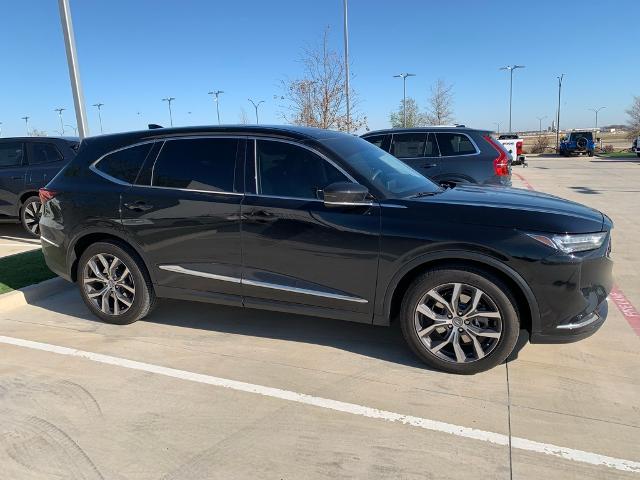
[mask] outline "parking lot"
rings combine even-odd
[[[640,254],[637,248],[640,224],[637,212],[640,189],[640,161],[591,158],[539,158],[530,158],[529,168],[514,167],[514,185],[532,188],[584,203],[606,212],[615,222],[613,241],[617,302],[610,302],[609,319],[596,335],[579,343],[564,345],[526,345],[515,360],[476,376],[454,376],[425,369],[406,348],[398,328],[383,328],[307,317],[186,302],[162,301],[149,319],[124,327],[99,323],[88,312],[73,285],[58,294],[26,306],[0,312],[0,463],[3,479],[72,478],[97,479],[326,478],[451,478],[586,479],[639,478],[640,464],[640,317],[633,306],[640,306]],[[4,253],[9,240],[34,246],[19,236],[16,226],[0,225],[0,249]]]
[[[12,222],[0,222],[0,258],[2,257],[35,249],[40,248],[40,242],[39,240],[28,235],[24,230],[21,224]]]

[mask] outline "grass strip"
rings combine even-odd
[[[56,276],[46,265],[42,251],[36,250],[0,258],[0,294],[4,293],[47,280]]]

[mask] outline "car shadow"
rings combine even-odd
[[[287,341],[325,346],[401,365],[427,370],[433,370],[416,358],[405,343],[398,323],[394,322],[390,327],[376,326],[330,319],[237,307],[232,307],[205,303],[160,299],[156,308],[142,322],[171,326],[180,328]],[[31,303],[40,307],[94,323],[104,323],[92,315],[82,301],[78,292],[74,291],[64,295],[56,301],[43,299]],[[515,359],[528,340],[528,335],[524,342],[517,344],[508,361]]]

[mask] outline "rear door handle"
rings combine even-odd
[[[124,206],[129,209],[135,211],[141,212],[149,210],[153,208],[153,205],[147,204],[146,202],[142,201],[135,201],[137,202],[125,203],[124,202]]]
[[[423,168],[430,168],[435,167],[438,165],[436,164],[425,164],[424,163]]]

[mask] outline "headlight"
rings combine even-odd
[[[601,247],[607,235],[607,232],[596,232],[598,233],[578,234],[552,235],[530,234],[526,235],[550,247],[561,251],[565,253],[571,253],[596,249]]]

